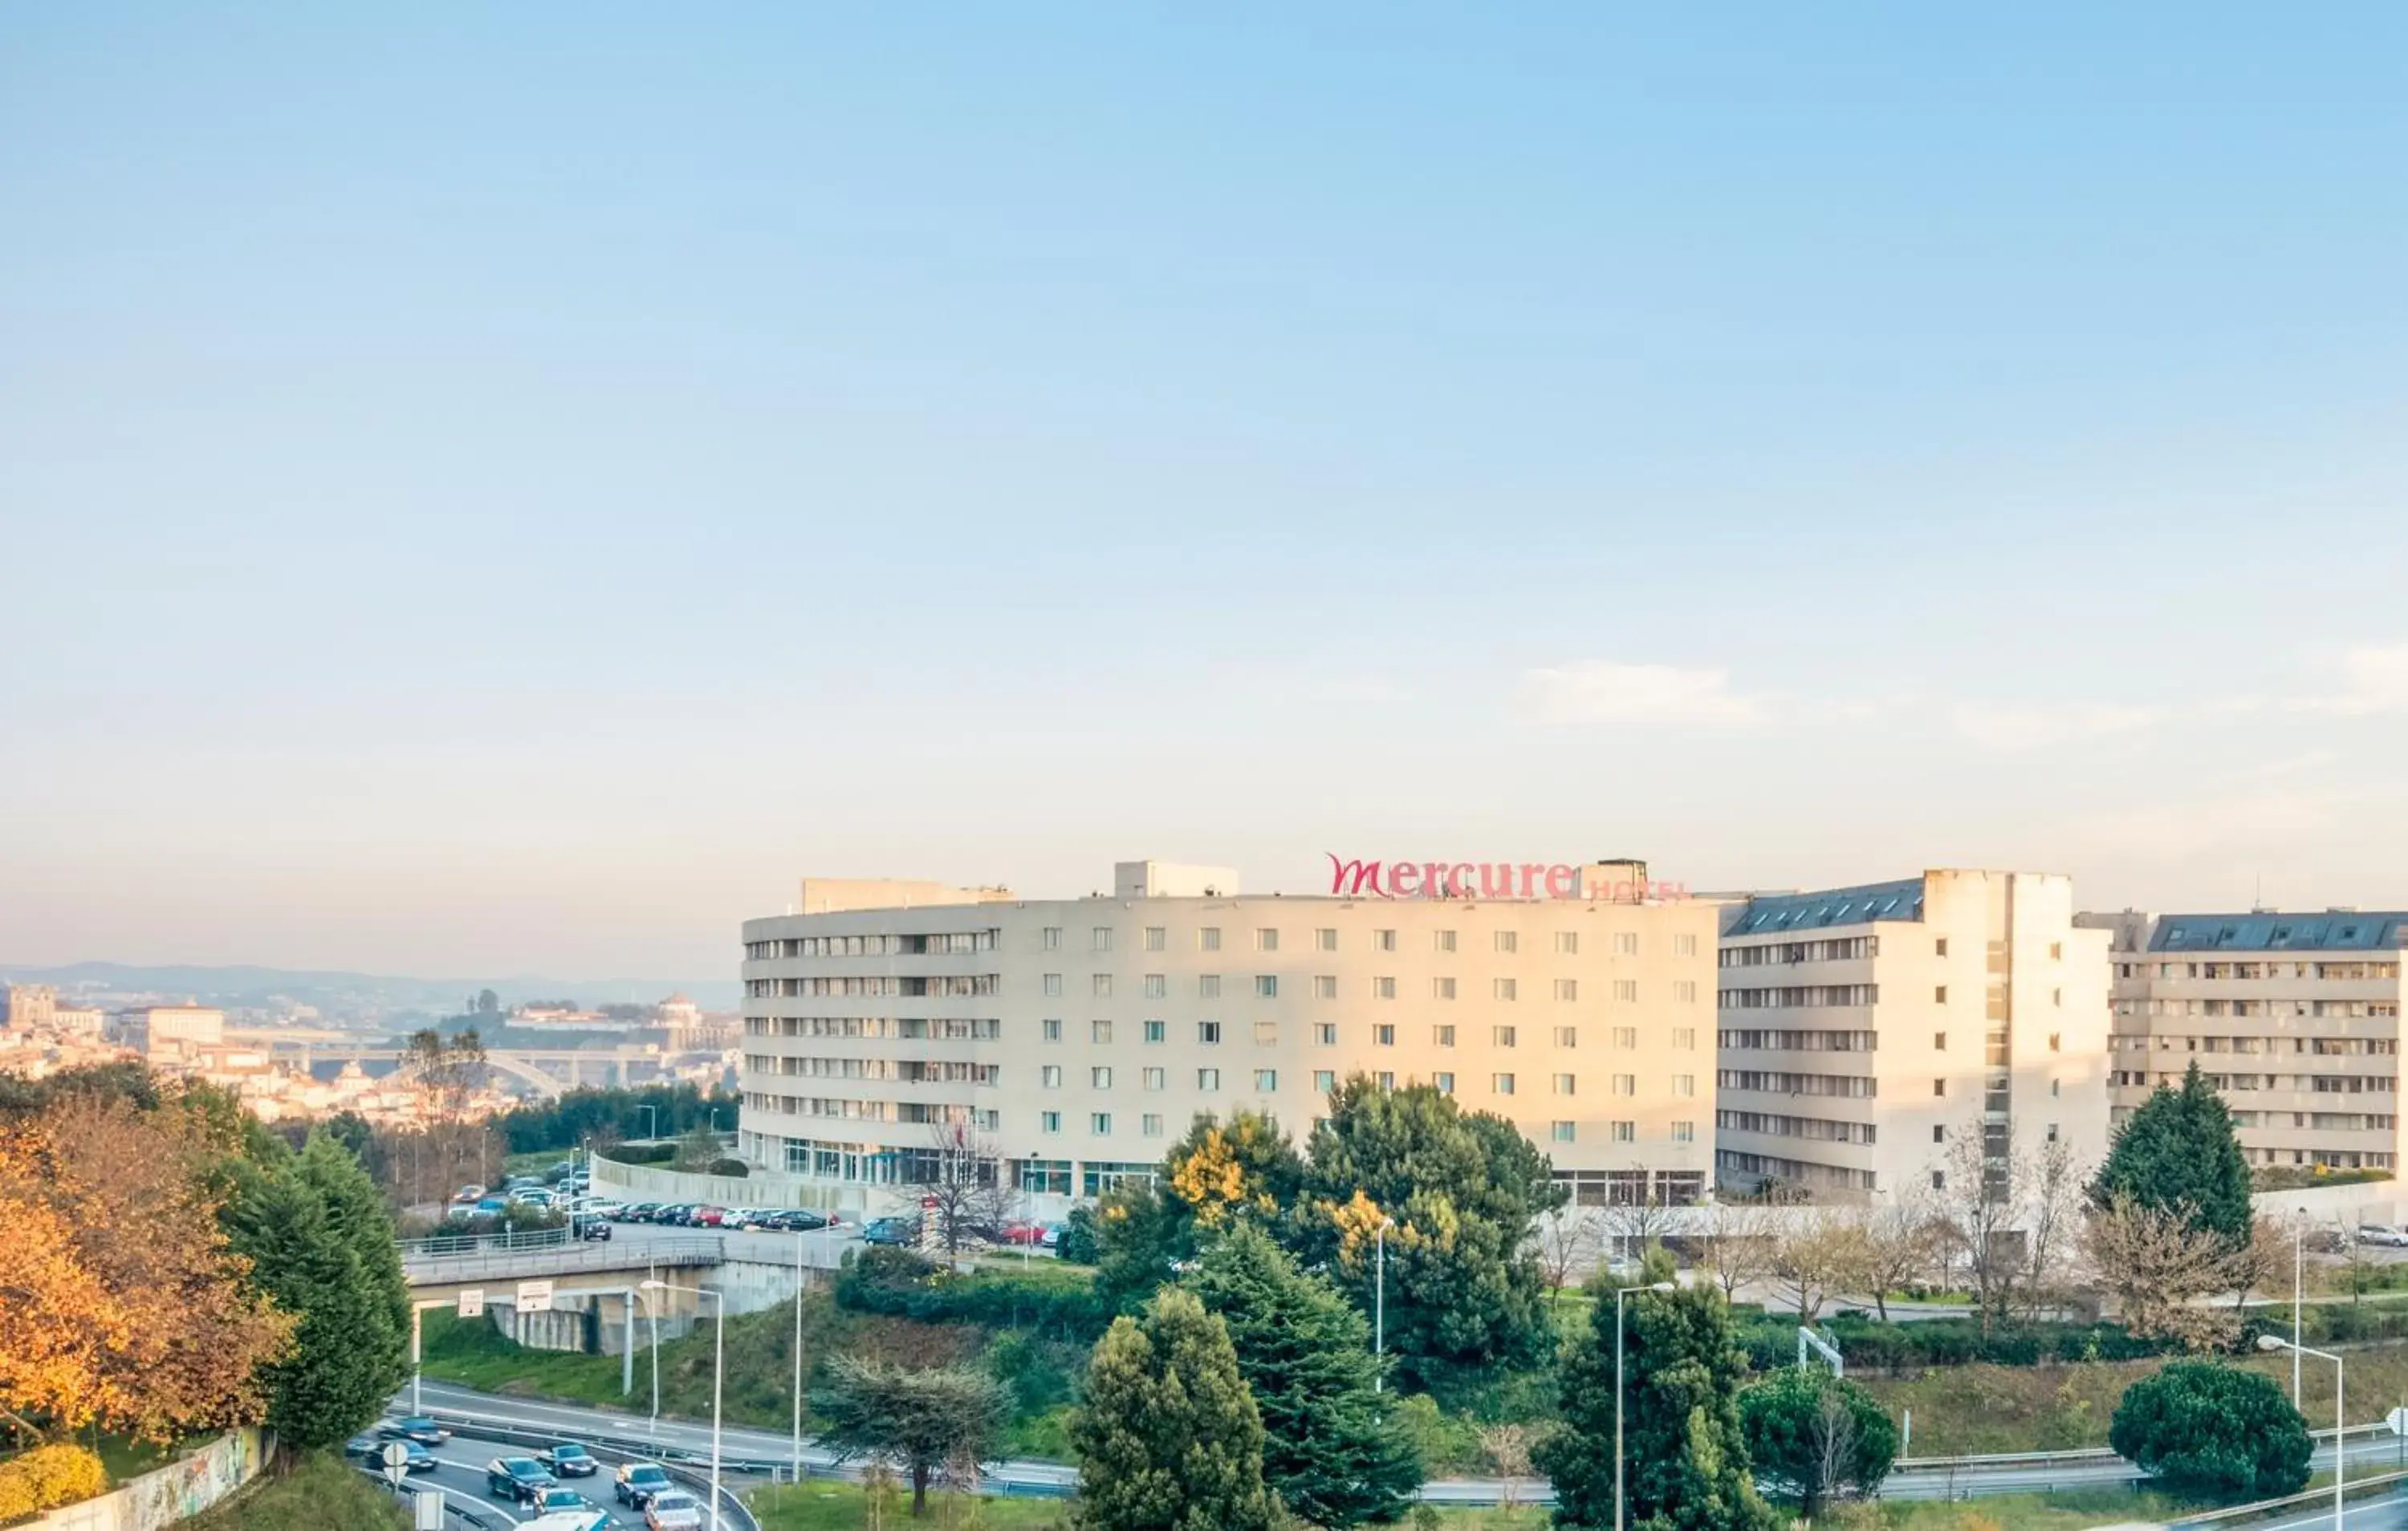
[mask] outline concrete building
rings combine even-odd
[[[6,1022],[9,1029],[19,1031],[50,1030],[54,1023],[57,1006],[55,990],[51,985],[30,984],[10,984],[7,991]]]
[[[173,1059],[191,1050],[220,1047],[224,1040],[224,1016],[221,1009],[189,1005],[138,1007],[118,1011],[115,1018],[115,1039],[153,1060]]]
[[[996,1146],[1014,1184],[1036,1196],[1086,1196],[1152,1170],[1197,1115],[1264,1109],[1302,1138],[1340,1080],[1360,1071],[1383,1083],[1426,1082],[1512,1120],[1550,1156],[1580,1203],[1697,1200],[1712,1173],[1714,908],[1670,898],[1628,864],[1492,869],[1486,884],[1513,895],[1470,897],[1472,865],[1339,863],[1330,896],[1245,895],[1233,870],[1144,862],[1119,865],[1111,895],[1052,901],[921,882],[804,880],[798,914],[746,922],[739,1153],[759,1165],[828,1184],[831,1203],[858,1207],[923,1177],[944,1133],[973,1129]]]
[[[1725,907],[1720,948],[1716,1168],[1723,1182],[1750,1189],[1774,1179],[1824,1194],[1863,1195],[1935,1184],[1956,1135],[1982,1131],[1992,1153],[2011,1137],[2018,1150],[2067,1139],[2079,1162],[2102,1159],[2107,1146],[2108,943],[2102,932],[2076,928],[2070,879],[2037,873],[1938,869],[1894,883],[1752,898]]]
[[[2254,910],[2247,913],[2160,916],[2134,911],[2080,916],[2080,923],[2112,936],[2114,1035],[2111,1108],[2119,1121],[2160,1084],[2178,1084],[2194,1060],[2230,1107],[2241,1143],[2253,1166],[2397,1169],[2402,1151],[2399,1102],[2402,943],[2408,937],[2408,913],[2331,909],[2309,915]]]
[[[51,1029],[59,1034],[95,1040],[103,1036],[106,1026],[106,1013],[99,1009],[74,1005],[55,1006],[51,1013]]]

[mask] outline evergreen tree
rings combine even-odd
[[[1641,1293],[1627,1303],[1624,1362],[1628,1389],[1624,1419],[1627,1518],[1639,1531],[1770,1531],[1781,1522],[1755,1488],[1735,1398],[1748,1364],[1733,1341],[1727,1307],[1718,1288],[1709,1285],[1667,1294]],[[1554,1481],[1557,1496],[1555,1524],[1587,1531],[1614,1524],[1615,1306],[1609,1293],[1595,1304],[1590,1326],[1564,1356],[1559,1382],[1564,1425],[1535,1452],[1536,1465]]]
[[[1367,1323],[1327,1279],[1304,1272],[1259,1229],[1240,1224],[1210,1246],[1187,1283],[1209,1311],[1219,1316],[1227,1328],[1240,1374],[1254,1395],[1264,1424],[1264,1479],[1288,1508],[1318,1526],[1340,1527],[1395,1521],[1409,1509],[1421,1474],[1411,1442],[1388,1425],[1375,1384],[1379,1369]]]
[[[2160,1085],[2119,1128],[2089,1193],[2093,1204],[2104,1209],[2121,1198],[2153,1210],[2179,1210],[2193,1228],[2217,1233],[2235,1250],[2248,1242],[2252,1225],[2250,1172],[2225,1103],[2192,1061],[2178,1090]]]
[[[238,1166],[236,1194],[222,1215],[232,1245],[252,1262],[251,1281],[277,1307],[298,1319],[292,1352],[262,1370],[270,1401],[266,1420],[285,1453],[337,1445],[369,1425],[408,1375],[409,1302],[392,1221],[376,1188],[349,1152],[326,1133],[314,1133],[301,1152]]]
[[[840,1357],[831,1364],[832,1385],[812,1401],[824,1425],[823,1439],[841,1455],[892,1456],[903,1465],[912,1487],[912,1516],[924,1515],[931,1479],[953,1466],[979,1464],[990,1458],[1010,1409],[1010,1395],[1001,1381],[968,1367],[910,1368]]]
[[[1121,1316],[1096,1348],[1086,1378],[1085,1401],[1069,1432],[1082,1467],[1076,1523],[1084,1531],[1269,1531],[1275,1512],[1263,1481],[1264,1428],[1254,1402],[1241,1378],[1226,1328],[1189,1293],[1173,1287],[1158,1294],[1142,1321]]]
[[[2277,1383],[2265,1375],[2207,1361],[2178,1360],[2128,1388],[2114,1415],[2109,1441],[2116,1452],[2156,1475],[2170,1492],[2241,1501],[2297,1494],[2308,1482],[2313,1444],[2306,1424]]]
[[[1763,1479],[1799,1500],[1803,1516],[1813,1520],[1830,1496],[1876,1492],[1891,1467],[1900,1442],[1897,1426],[1863,1388],[1815,1366],[1790,1366],[1746,1389],[1740,1396],[1740,1411],[1751,1458]]]

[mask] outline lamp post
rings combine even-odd
[[[1384,1235],[1394,1221],[1384,1216],[1375,1229],[1375,1358],[1384,1361]],[[1377,1394],[1383,1391],[1384,1377],[1383,1370],[1375,1370],[1374,1387]]]
[[[710,1531],[721,1531],[721,1405],[724,1376],[724,1295],[714,1291],[649,1280],[642,1284],[646,1289],[686,1293],[698,1298],[709,1297],[719,1304],[715,1328],[710,1481]]]
[[[656,1136],[656,1108],[648,1104],[639,1104],[638,1108],[645,1115],[647,1141],[652,1140]]]
[[[2334,1441],[2334,1528],[2340,1531],[2344,1524],[2344,1492],[2346,1471],[2346,1448],[2344,1403],[2344,1364],[2341,1355],[2302,1346],[2272,1335],[2261,1335],[2258,1341],[2260,1349],[2266,1351],[2287,1349],[2294,1352],[2295,1360],[2301,1355],[2311,1355],[2332,1362],[2336,1369],[2336,1421]]]
[[[1668,1292],[1675,1290],[1675,1282],[1664,1281],[1620,1288],[1615,1291],[1616,1309],[1615,1360],[1616,1386],[1614,1463],[1615,1497],[1614,1502],[1614,1531],[1622,1531],[1624,1521],[1625,1486],[1624,1419],[1624,1298],[1630,1292]]]
[[[792,1464],[792,1481],[798,1484],[802,1479],[803,1342],[803,1294],[805,1276],[805,1231],[797,1227],[795,1241],[796,1272],[794,1356]]]
[[[2294,1220],[2294,1305],[2292,1339],[2292,1400],[2296,1409],[2301,1400],[2301,1355],[2299,1347],[2302,1339],[2301,1326],[2303,1245],[2303,1223]]]

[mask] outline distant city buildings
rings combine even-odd
[[[48,1029],[53,1024],[57,1007],[55,988],[42,984],[15,984],[8,987],[7,994],[6,1020],[8,1029],[26,1032]]]

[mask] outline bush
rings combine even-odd
[[[2000,1324],[1987,1338],[1971,1318],[1936,1319],[1907,1324],[1884,1324],[1849,1315],[1834,1318],[1828,1325],[1850,1370],[1898,1371],[1983,1363],[2014,1366],[2143,1359],[2181,1349],[2172,1342],[2134,1337],[2117,1324]],[[1770,1373],[1796,1362],[1797,1324],[1793,1315],[1734,1312],[1735,1336],[1756,1372]]]
[[[1092,1266],[1100,1262],[1101,1249],[1096,1211],[1092,1204],[1081,1204],[1070,1210],[1060,1238],[1056,1252],[1059,1259],[1075,1264]]]
[[[1434,1399],[1425,1394],[1398,1397],[1390,1409],[1390,1424],[1410,1444],[1427,1480],[1482,1471],[1485,1458],[1478,1428],[1467,1420],[1444,1413]]]
[[[882,1246],[867,1249],[840,1270],[834,1288],[840,1308],[934,1324],[972,1324],[998,1329],[1015,1329],[1081,1342],[1093,1342],[1109,1324],[1111,1314],[1085,1271],[1032,1270],[1025,1274],[984,1271],[961,1276],[942,1270],[914,1252]]]
[[[656,1166],[669,1163],[677,1153],[677,1146],[671,1142],[641,1145],[622,1144],[598,1151],[601,1157],[618,1163],[635,1166]]]
[[[706,1172],[712,1175],[733,1178],[745,1178],[749,1173],[749,1166],[745,1161],[732,1158],[722,1158],[711,1161]]]
[[[2312,1441],[2303,1419],[2272,1378],[2211,1361],[2177,1361],[2127,1389],[2111,1424],[2110,1443],[2116,1452],[2157,1477],[2174,1494],[2239,1501],[2280,1496],[2299,1492],[2308,1481]]]
[[[99,1458],[93,1452],[71,1445],[49,1445],[34,1449],[0,1464],[0,1522],[11,1521],[59,1506],[79,1502],[107,1492],[107,1474]]]

